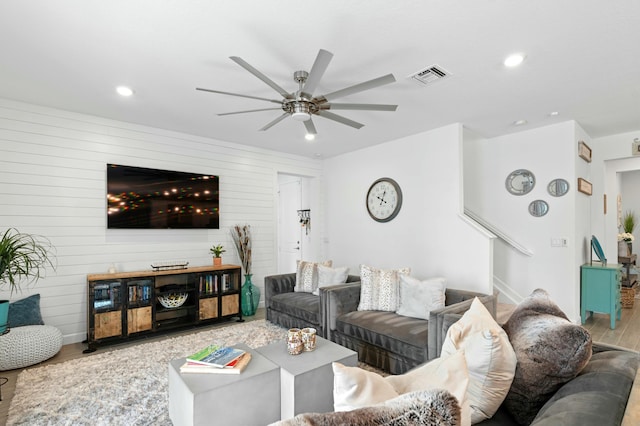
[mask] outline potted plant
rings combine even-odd
[[[221,254],[227,251],[224,248],[221,244],[220,244],[213,246],[210,248],[210,252],[214,255],[213,261],[213,265],[215,266],[219,266],[223,263],[222,262]]]
[[[624,216],[623,219],[623,228],[626,234],[627,233],[633,233],[633,232],[635,228],[635,224],[636,220],[635,213],[631,211],[627,211]]]
[[[632,243],[634,239],[633,232],[635,228],[636,220],[635,213],[631,211],[627,211],[623,217],[622,226],[624,233],[618,234],[619,248],[619,257],[621,250],[624,254],[624,250],[620,249],[622,244],[626,245],[626,255],[623,254],[624,257],[631,256],[632,252]]]
[[[43,274],[48,265],[55,269],[52,259],[54,257],[53,248],[49,240],[44,237],[19,232],[14,227],[6,230],[0,239],[0,290],[7,284],[12,292],[21,290],[21,283],[29,284],[38,280]],[[9,300],[0,300],[0,334],[5,332],[7,323]]]

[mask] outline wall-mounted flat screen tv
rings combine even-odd
[[[219,176],[126,166],[107,163],[107,228],[169,229],[202,228],[219,229]]]

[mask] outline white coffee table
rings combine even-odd
[[[180,368],[185,362],[185,358],[173,360],[169,363],[169,415],[174,426],[209,425],[215,424],[226,425],[251,426],[264,425],[280,420],[281,409],[280,394],[280,367],[259,353],[242,344],[233,345],[250,352],[253,358],[241,374],[208,374],[180,373]]]
[[[339,362],[347,366],[357,366],[357,353],[318,336],[316,350],[309,352],[303,352],[298,355],[289,355],[285,341],[275,342],[255,350],[276,364],[280,366],[281,418],[284,420],[306,412],[333,412],[333,376],[332,362]]]

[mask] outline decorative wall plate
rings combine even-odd
[[[535,177],[533,173],[528,170],[523,169],[519,169],[514,171],[508,175],[505,182],[505,186],[508,192],[514,195],[524,195],[530,192],[534,188],[535,184]]]

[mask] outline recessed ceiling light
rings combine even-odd
[[[528,123],[528,121],[524,119],[520,119],[513,122],[513,125],[518,126],[520,126]]]
[[[525,57],[524,55],[517,53],[519,54],[514,54],[507,57],[504,61],[504,65],[508,67],[515,67],[521,64],[523,61]]]
[[[117,93],[121,95],[122,96],[127,97],[132,96],[134,92],[131,88],[124,86],[118,86],[116,89]]]
[[[308,133],[305,135],[305,139],[309,141],[311,141],[315,139],[315,135],[310,133]]]
[[[559,112],[557,111],[553,111],[549,113],[549,116],[554,117],[559,115]]]

